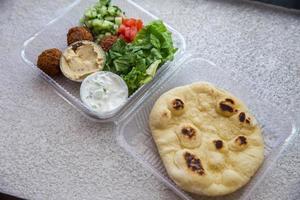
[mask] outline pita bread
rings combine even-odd
[[[155,142],[168,174],[175,183],[184,190],[200,195],[215,196],[228,194],[233,192],[245,185],[255,173],[262,163],[264,156],[264,145],[261,130],[255,119],[249,112],[248,108],[238,99],[229,93],[210,84],[203,82],[193,84],[175,88],[170,90],[162,95],[156,102],[150,114],[149,124]]]

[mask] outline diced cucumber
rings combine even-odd
[[[108,16],[104,18],[105,20],[113,22],[115,21],[115,18],[111,16]]]
[[[122,23],[122,17],[115,17],[115,22],[117,25],[121,25]]]
[[[108,29],[112,28],[114,24],[112,22],[105,20],[104,20],[102,25],[103,29]]]
[[[101,15],[103,16],[108,14],[108,11],[106,6],[102,6],[100,10]]]
[[[86,16],[84,17],[91,18],[92,18],[92,14],[91,10],[87,10],[84,15]]]
[[[103,36],[114,35],[116,34],[119,27],[122,23],[122,18],[123,14],[122,10],[118,7],[110,4],[111,0],[97,0],[97,4],[96,2],[95,5],[85,11],[83,18],[80,21],[82,25],[85,25],[92,31],[97,41],[99,36],[101,39]]]
[[[119,29],[119,25],[114,24],[113,28],[114,30],[118,30]]]
[[[92,26],[94,26],[98,28],[101,28],[102,27],[104,23],[103,20],[97,19],[93,19],[92,22]]]
[[[101,11],[106,11],[107,9],[107,7],[105,6],[101,6]]]
[[[93,15],[90,17],[95,18],[97,17],[97,11],[95,10],[93,10],[91,14]]]
[[[103,5],[96,4],[94,7],[95,9],[100,10],[102,6]]]
[[[116,16],[124,16],[124,15],[122,11],[119,10],[116,12]]]
[[[107,10],[110,15],[114,16],[115,15],[117,10],[116,9],[115,7],[111,6],[109,6]]]

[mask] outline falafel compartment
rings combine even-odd
[[[61,71],[61,66],[57,72],[51,74],[48,69],[49,65],[41,67],[39,57],[41,55],[53,48],[59,49],[62,54],[67,49],[74,44],[81,41],[89,41],[100,47],[104,54],[105,63],[103,68],[100,66],[98,71],[109,71],[119,76],[126,82],[129,92],[128,100],[124,107],[133,99],[138,100],[136,97],[143,93],[152,83],[151,82],[166,62],[168,67],[168,61],[174,58],[162,62],[160,49],[157,45],[163,46],[163,41],[152,36],[152,44],[150,40],[150,33],[142,30],[155,20],[152,15],[145,13],[144,10],[129,2],[116,0],[118,1],[105,1],[110,4],[107,9],[111,6],[116,6],[121,9],[123,16],[122,20],[117,23],[124,25],[122,31],[117,30],[115,35],[105,34],[101,40],[95,36],[92,30],[87,27],[85,23],[82,23],[82,18],[91,7],[95,6],[95,1],[80,2],[69,10],[64,16],[53,21],[27,42],[24,52],[26,57],[25,61],[31,65],[40,69],[39,74],[49,82],[54,88],[61,95],[77,108],[87,115],[102,121],[108,121],[114,117],[107,119],[103,118],[99,119],[90,109],[89,111],[80,98],[80,93],[81,81],[93,72],[83,75],[80,82],[72,80]],[[173,29],[169,30],[162,20],[159,24],[165,26],[165,31],[170,32],[169,36],[172,42],[175,36],[174,51],[169,54],[175,54],[178,47],[176,43],[182,37],[176,32],[172,36]],[[148,42],[148,46],[151,45],[149,50],[145,49],[146,45],[139,43],[134,44],[134,39],[130,42],[123,36],[131,34],[131,36],[138,37],[144,42]],[[120,42],[126,42],[126,52],[120,52],[119,46]],[[121,109],[116,115],[120,113],[124,113],[126,109]],[[107,58],[109,57],[111,65],[107,65]],[[141,50],[132,50],[140,45]],[[77,70],[82,70],[82,66],[76,66]],[[138,32],[142,32],[144,36],[140,37]],[[133,60],[139,61],[136,63],[132,63]],[[27,49],[30,49],[30,53],[28,53]],[[58,69],[57,64],[54,69]],[[136,30],[138,26],[140,30]],[[183,41],[179,41],[180,45]],[[61,57],[59,60],[61,64]]]

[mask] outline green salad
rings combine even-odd
[[[112,5],[110,0],[99,0],[86,10],[80,20],[80,26],[70,27],[66,35],[66,44],[69,46],[63,52],[56,48],[46,49],[37,57],[37,66],[51,77],[61,74],[72,81],[81,82],[80,91],[80,97],[85,107],[98,117],[107,119],[113,116],[126,102],[129,96],[133,94],[142,86],[152,81],[160,67],[169,61],[172,61],[177,50],[174,46],[172,38],[172,34],[161,20],[154,20],[146,24],[139,18],[127,17],[123,11],[116,5]]]
[[[155,20],[144,26],[141,19],[127,18],[124,13],[119,7],[112,5],[110,0],[100,0],[86,11],[80,22],[90,30],[94,37],[94,39],[102,48],[106,50],[106,61],[104,69],[105,71],[109,71],[117,74],[123,78],[127,84],[130,94],[134,93],[138,88],[152,80],[160,66],[169,61],[173,60],[174,55],[177,50],[173,44],[171,32],[169,31],[161,20]]]
[[[107,59],[104,70],[110,71],[116,73],[122,77],[126,82],[128,86],[130,95],[135,91],[141,86],[150,81],[154,76],[158,68],[166,62],[172,60],[177,49],[173,45],[171,34],[161,20],[153,21],[141,29],[141,31],[137,33],[137,35],[132,43],[126,43],[124,40],[120,39],[115,43],[107,54]]]

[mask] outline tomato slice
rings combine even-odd
[[[122,19],[122,23],[120,26],[118,30],[118,33],[119,37],[123,39],[127,42],[132,42],[136,36],[137,32],[141,30],[143,26],[143,24],[142,20],[138,19],[130,18],[128,19],[124,18]]]
[[[129,39],[132,41],[133,41],[137,33],[137,30],[131,30]]]
[[[143,25],[143,23],[139,18],[136,23],[137,30],[140,31],[138,30],[142,29]]]
[[[126,26],[122,24],[121,24],[118,31],[119,34],[124,34],[125,32],[125,30]]]
[[[126,38],[130,38],[131,29],[128,27],[126,27],[124,35]]]
[[[125,21],[125,25],[131,27],[136,26],[136,20],[132,18],[129,19]]]

